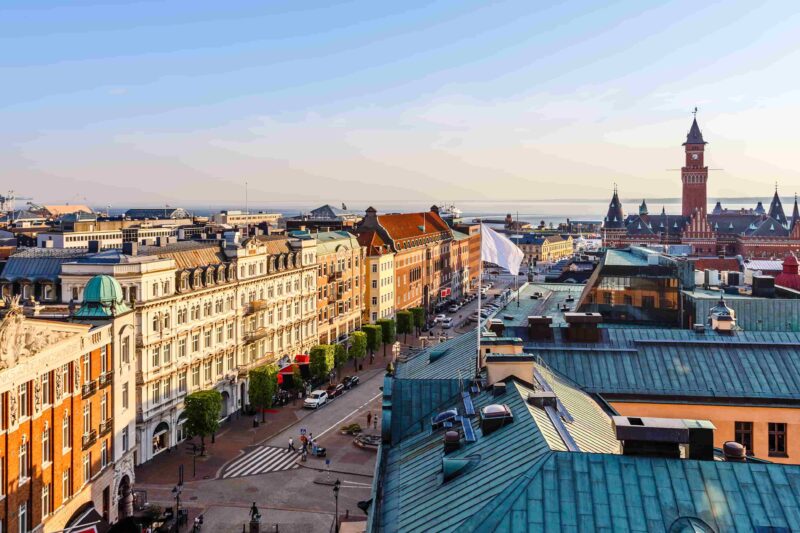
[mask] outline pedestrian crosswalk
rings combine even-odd
[[[280,448],[268,446],[259,446],[238,459],[226,467],[222,474],[222,478],[229,478],[240,477],[271,472],[283,471],[298,468],[297,461],[299,454],[295,452],[286,450],[288,448]]]

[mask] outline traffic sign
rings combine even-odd
[[[307,432],[306,428],[300,428],[300,433],[301,435],[305,435]]]

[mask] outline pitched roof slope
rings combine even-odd
[[[436,212],[427,212],[378,215],[378,222],[388,233],[391,238],[397,240],[418,237],[425,235],[430,236],[434,236],[440,233],[450,233],[450,228]]]

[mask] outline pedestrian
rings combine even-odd
[[[308,434],[308,440],[309,442],[313,441],[313,434],[314,433],[310,432]]]
[[[318,447],[316,441],[314,440],[312,440],[312,455],[316,456],[317,454]]]
[[[301,458],[302,463],[307,461],[307,451],[305,447],[305,445],[302,451]]]
[[[367,426],[368,428],[371,424],[372,420],[372,413],[370,410],[367,414]]]
[[[301,453],[305,454],[307,452],[308,444],[305,440],[304,442],[303,440],[301,448]]]
[[[374,429],[377,429],[378,419],[376,415],[373,419],[373,425]]]
[[[288,451],[296,451],[295,447],[294,446],[293,438],[291,437],[289,437],[288,447]]]

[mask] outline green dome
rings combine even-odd
[[[84,290],[84,294],[83,303],[74,316],[78,318],[92,319],[93,318],[108,318],[125,312],[130,311],[130,307],[123,301],[123,292],[119,283],[115,278],[105,275],[97,275],[90,279]]]
[[[123,294],[122,289],[119,283],[115,278],[105,275],[97,275],[89,280],[84,290],[84,302],[99,303],[109,305],[116,303],[121,303],[123,299]]]

